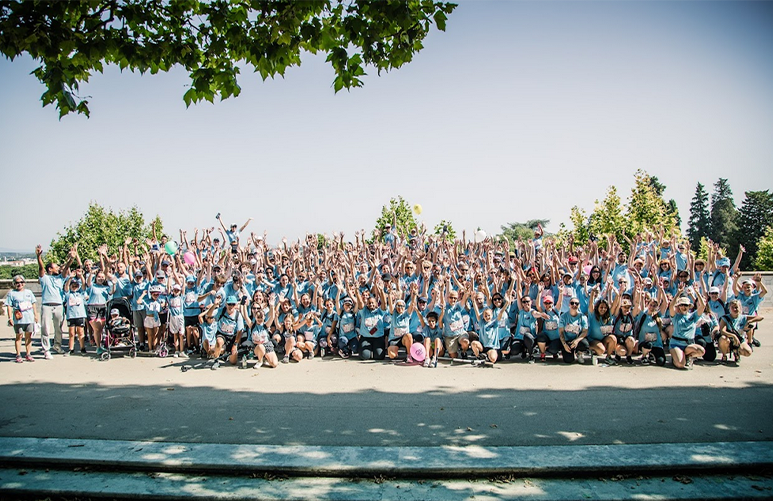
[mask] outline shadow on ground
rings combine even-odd
[[[9,436],[231,443],[236,444],[393,446],[474,445],[490,446],[738,441],[773,440],[773,385],[753,384],[741,389],[695,387],[631,389],[607,385],[580,391],[495,389],[465,390],[450,386],[419,394],[390,391],[388,387],[375,391],[313,393],[303,391],[305,383],[291,393],[272,393],[271,388],[259,387],[249,391],[225,390],[200,387],[122,385],[118,386],[33,383],[0,386],[0,394],[5,403],[0,411],[0,435]],[[410,379],[393,383],[410,386]]]

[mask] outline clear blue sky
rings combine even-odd
[[[0,160],[4,210],[0,225],[0,248],[31,249],[38,243],[48,244],[57,231],[82,216],[90,200],[121,210],[135,204],[148,216],[160,214],[168,230],[212,226],[219,211],[228,223],[254,218],[248,230],[269,232],[269,242],[302,237],[306,231],[326,232],[370,229],[389,198],[398,195],[425,207],[421,218],[431,227],[444,218],[470,234],[478,225],[491,234],[508,222],[550,218],[549,232],[566,222],[573,204],[590,210],[611,183],[627,198],[636,169],[643,168],[667,185],[666,196],[677,200],[684,221],[698,180],[710,187],[720,176],[728,178],[739,206],[745,190],[773,188],[773,2],[463,2],[450,17],[446,33],[433,31],[412,64],[379,77],[371,70],[363,88],[334,95],[332,70],[320,58],[309,55],[283,79],[264,82],[246,67],[242,71],[240,98],[185,108],[186,74],[178,70],[156,76],[121,73],[114,66],[93,77],[81,94],[91,96],[92,119],[71,115],[59,121],[54,107],[40,108],[41,85],[28,73],[36,66],[30,59],[0,60]]]

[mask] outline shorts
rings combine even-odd
[[[423,334],[417,333],[413,333],[415,334],[410,334],[412,337],[414,343],[423,343],[425,337]]]
[[[274,348],[273,343],[269,342],[261,344],[255,346],[256,349],[258,346],[262,346],[265,350],[266,355],[267,354],[276,352]]]
[[[184,333],[184,318],[181,316],[170,316],[169,321],[169,330],[171,334],[180,334]]]
[[[86,305],[87,310],[87,314],[90,321],[101,320],[105,320],[106,316],[106,305]]]
[[[184,327],[195,327],[199,326],[199,319],[198,315],[194,316],[185,316],[184,319]]]
[[[669,349],[679,349],[683,351],[684,351],[688,344],[687,342],[679,340],[674,340],[672,339],[669,344]]]
[[[169,316],[169,312],[167,311],[168,312],[159,313],[159,318],[160,324],[166,324],[168,321]]]
[[[618,344],[625,344],[626,340],[627,339],[631,337],[632,336],[623,336],[615,334],[616,335],[614,335],[616,339]]]
[[[34,329],[34,324],[15,324],[13,328],[14,332],[17,334],[28,333],[32,333]]]
[[[216,339],[224,339],[224,352],[230,352],[234,345],[236,340],[235,336],[227,336],[219,332],[217,332]]]
[[[469,341],[469,338],[466,333],[462,334],[443,338],[445,348],[448,353],[458,353],[460,349],[460,343],[463,339]]]
[[[145,317],[143,324],[145,328],[157,328],[161,325],[160,321],[153,316],[149,315]]]
[[[402,338],[395,338],[388,341],[388,347],[397,346],[397,347],[402,346]]]
[[[85,318],[71,318],[67,320],[68,323],[68,327],[84,327],[85,325]]]
[[[216,341],[216,337],[215,332],[211,331],[203,331],[203,339],[207,342],[210,347],[213,347]]]

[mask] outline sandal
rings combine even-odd
[[[24,359],[20,356],[22,355],[17,355],[15,360],[17,364],[18,363],[23,363],[24,361]]]
[[[26,355],[25,360],[29,362],[34,362],[35,360],[30,354]]]

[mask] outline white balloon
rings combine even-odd
[[[486,232],[482,230],[477,230],[475,233],[475,237],[477,241],[480,241],[485,240],[486,236]]]

